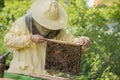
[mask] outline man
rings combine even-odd
[[[32,5],[30,11],[24,16],[20,18],[15,22],[10,30],[6,35],[4,41],[5,45],[10,49],[13,51],[13,58],[11,62],[10,67],[8,70],[8,72],[14,73],[27,74],[31,73],[44,74],[49,74],[44,68],[45,63],[46,49],[46,45],[47,41],[44,39],[47,39],[45,38],[58,40],[71,42],[80,43],[80,45],[83,45],[83,52],[84,50],[89,48],[89,44],[90,42],[88,38],[86,37],[74,38],[71,34],[66,32],[64,28],[67,23],[67,15],[65,11],[61,5],[57,2],[53,0],[36,0]]]

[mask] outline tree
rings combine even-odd
[[[4,7],[5,5],[4,4],[4,0],[0,0],[0,9]]]

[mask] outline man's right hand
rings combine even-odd
[[[42,36],[38,34],[34,35],[30,35],[32,36],[30,37],[33,42],[37,43],[41,43],[47,40]]]

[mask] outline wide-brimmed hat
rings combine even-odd
[[[66,11],[64,9],[59,3],[54,0],[37,0],[32,4],[31,9],[31,14],[34,20],[44,27],[51,30],[57,30],[61,29],[65,27],[67,23],[67,17],[68,19]]]

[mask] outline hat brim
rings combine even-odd
[[[45,16],[44,18],[44,14],[40,11],[43,9],[42,3],[43,4],[47,1],[45,0],[38,0],[32,4],[31,9],[31,14],[32,16],[35,20],[36,21],[41,25],[46,28],[52,30],[57,30],[61,29],[65,27],[67,23],[67,17],[68,19],[67,14],[63,7],[58,3],[59,7],[59,17],[56,19],[55,20],[46,18]]]

